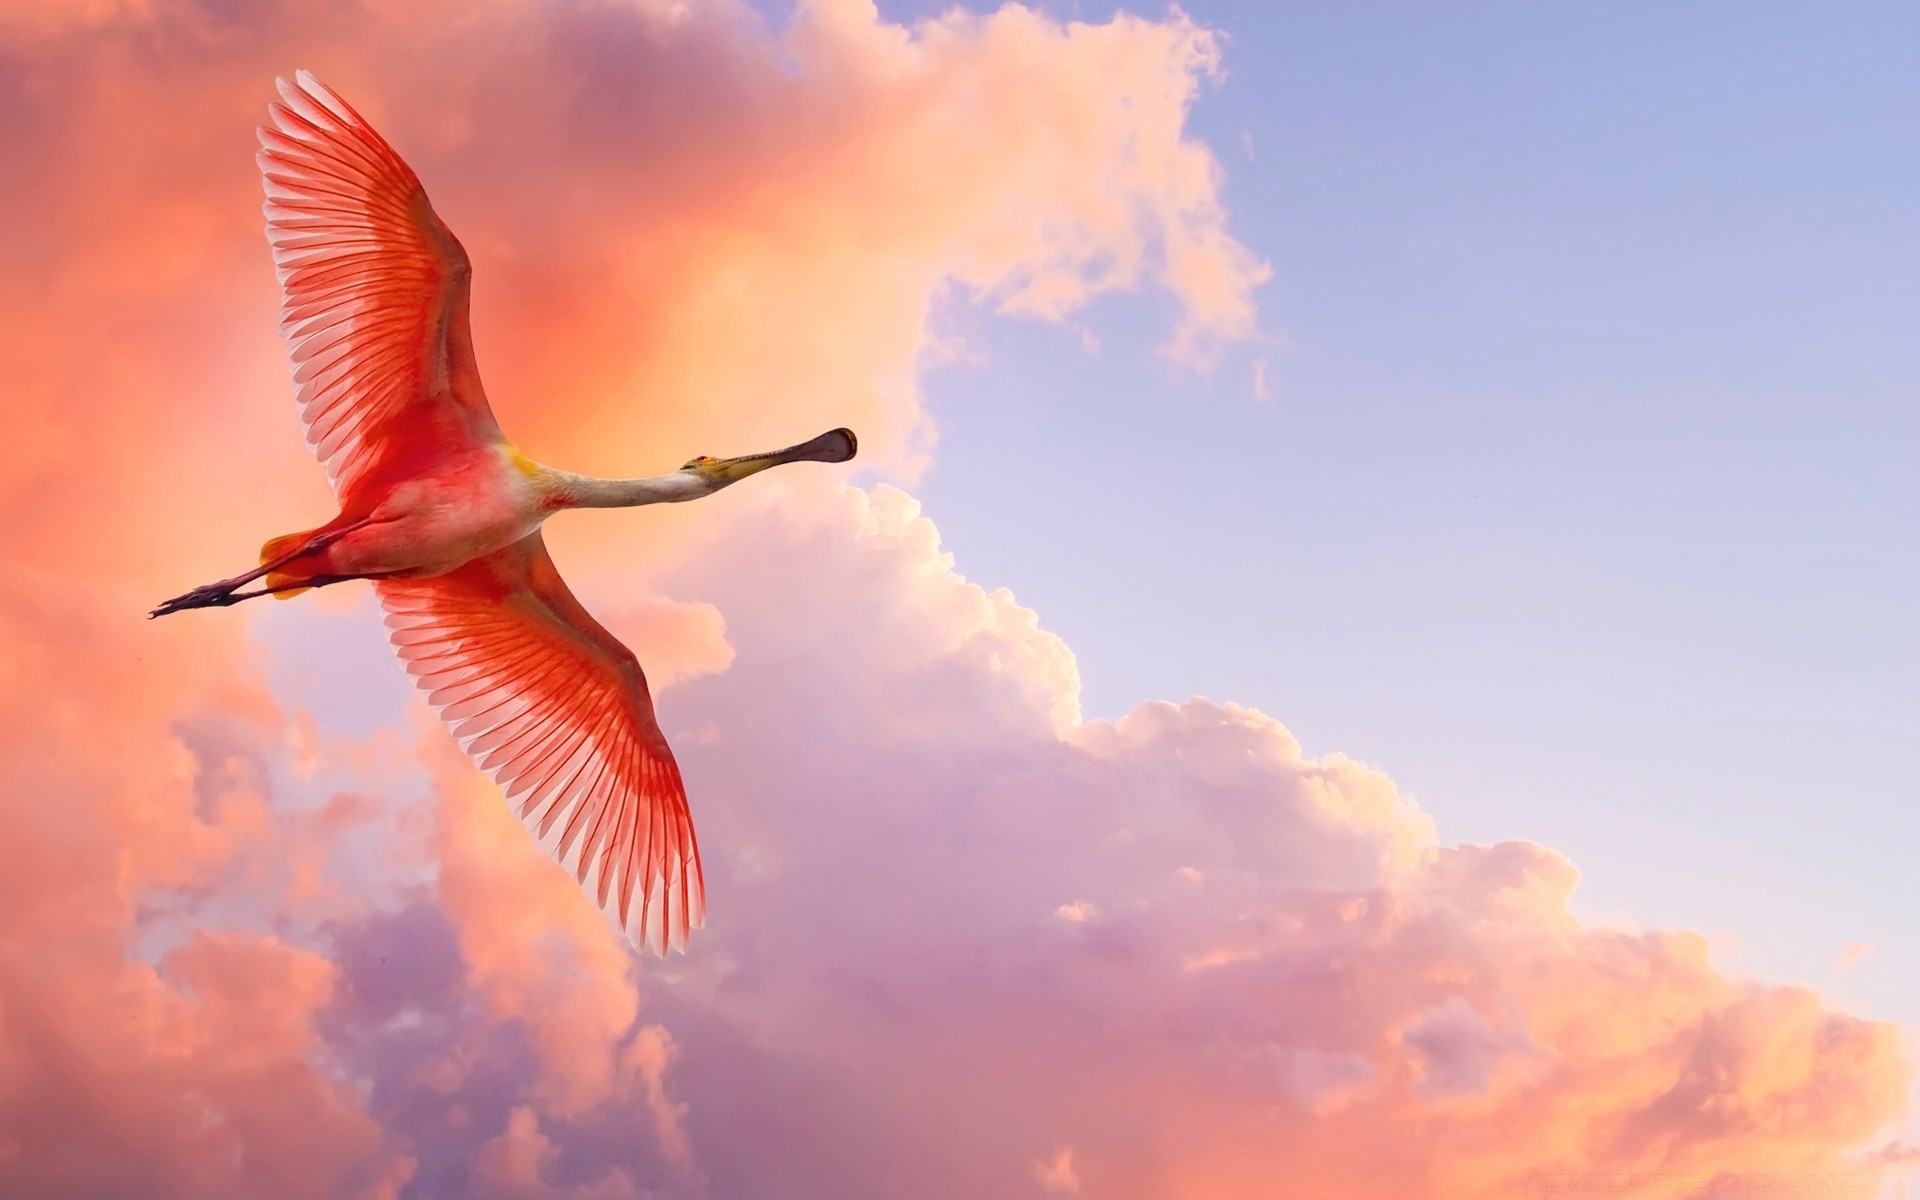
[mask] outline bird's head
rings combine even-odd
[[[701,456],[688,461],[680,470],[703,476],[719,486],[725,486],[770,467],[790,462],[809,461],[836,463],[851,460],[857,452],[857,439],[851,430],[840,427],[808,441],[776,452],[725,459]]]

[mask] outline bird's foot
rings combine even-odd
[[[238,600],[236,584],[226,581],[203,585],[166,601],[150,612],[150,619],[189,609],[230,605]]]

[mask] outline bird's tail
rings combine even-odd
[[[277,599],[289,599],[311,589],[304,587],[286,587],[316,575],[314,562],[307,559],[295,559],[266,574],[263,583]],[[291,555],[322,531],[316,529],[272,538],[265,542],[261,548],[259,562],[264,565]]]

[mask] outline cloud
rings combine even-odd
[[[1078,1194],[1080,1188],[1078,1176],[1073,1165],[1073,1151],[1071,1146],[1063,1149],[1049,1161],[1034,1164],[1034,1177],[1045,1191],[1049,1193],[1073,1195]]]
[[[536,456],[610,474],[776,444],[844,421],[896,481],[910,481],[935,444],[915,383],[945,304],[1063,323],[1104,293],[1152,286],[1177,306],[1166,352],[1192,365],[1258,333],[1252,297],[1267,268],[1230,236],[1214,156],[1185,132],[1189,105],[1222,65],[1222,39],[1182,15],[1070,23],[1018,5],[900,25],[853,1],[806,3],[778,30],[738,3],[220,4],[156,2],[0,7],[0,363],[14,420],[0,451],[0,670],[9,837],[0,840],[0,1193],[25,1196],[834,1196],[1513,1195],[1534,1169],[1819,1169],[1870,1143],[1898,1113],[1909,1073],[1897,1030],[1834,1011],[1812,991],[1726,977],[1695,934],[1587,929],[1567,910],[1575,869],[1540,845],[1450,846],[1381,771],[1336,755],[1310,759],[1277,720],[1233,704],[1146,702],[1118,721],[1082,721],[1075,656],[1010,594],[969,584],[907,492],[794,469],[694,507],[555,523],[556,557],[586,599],[644,654],[693,789],[710,882],[711,924],[689,959],[640,965],[406,694],[404,679],[348,655],[366,600],[142,621],[153,599],[247,563],[259,541],[331,511],[292,422],[248,141],[275,72],[312,65],[403,148],[476,261],[476,342],[501,421]]]
[[[1185,111],[1219,59],[1218,38],[1183,17],[1068,24],[1017,6],[896,26],[859,3],[806,3],[778,34],[743,4],[493,4],[448,21],[429,7],[292,2],[273,6],[102,5],[88,21],[49,27],[26,9],[1,16],[18,48],[0,69],[12,170],[0,266],[10,279],[0,360],[20,412],[18,470],[0,488],[17,553],[48,569],[178,590],[180,575],[226,575],[272,531],[309,527],[331,510],[279,399],[287,390],[249,146],[274,74],[302,61],[353,99],[403,148],[475,260],[475,328],[484,374],[503,424],[534,456],[611,474],[785,442],[837,423],[859,427],[868,456],[910,471],[933,437],[914,384],[932,313],[952,289],[1010,313],[1058,319],[1107,291],[1159,284],[1180,304],[1174,350],[1192,359],[1254,330],[1252,292],[1268,271],[1227,233],[1213,155],[1183,131]],[[68,519],[90,536],[62,537]]]
[[[641,1194],[627,1173],[612,1167],[591,1181],[569,1186],[550,1183],[545,1177],[560,1155],[553,1141],[540,1132],[538,1116],[531,1107],[517,1106],[511,1111],[505,1129],[480,1149],[475,1181],[481,1194],[509,1200],[640,1200]]]
[[[1876,953],[1878,948],[1868,943],[1851,941],[1844,945],[1835,957],[1834,966],[1836,971],[1845,972],[1850,970],[1862,961]]]
[[[0,576],[0,623],[8,648],[9,686],[0,690],[9,831],[0,846],[0,1130],[16,1151],[0,1159],[0,1191],[19,1196],[269,1194],[318,1197],[398,1177],[406,1160],[359,1104],[351,1081],[332,1069],[317,1025],[339,981],[335,962],[264,927],[240,932],[176,919],[216,880],[263,856],[288,865],[269,833],[278,769],[288,754],[277,713],[256,682],[230,668],[233,636],[210,629],[164,645],[130,637],[121,617],[86,595],[10,569]],[[298,897],[270,892],[255,898],[270,909],[295,908]]]
[[[1812,990],[1734,980],[1715,969],[1698,934],[1587,929],[1567,908],[1578,875],[1565,859],[1540,845],[1449,846],[1379,772],[1341,758],[1309,759],[1282,726],[1255,711],[1200,701],[1144,704],[1117,722],[1061,723],[1073,676],[1055,668],[1056,644],[1012,606],[980,620],[985,595],[953,573],[930,524],[902,492],[821,489],[804,504],[764,497],[712,528],[712,539],[779,571],[777,594],[704,568],[713,557],[697,542],[667,582],[724,610],[737,657],[728,672],[683,685],[662,702],[670,728],[717,725],[724,735],[682,755],[700,795],[715,907],[702,964],[653,996],[663,1015],[717,994],[730,1025],[684,1032],[676,1081],[701,1163],[723,1153],[727,1132],[702,1125],[703,1107],[738,1111],[754,1082],[731,1074],[741,1029],[761,1045],[793,1046],[884,1117],[867,1136],[927,1150],[919,1195],[1012,1194],[1066,1144],[1088,1195],[1506,1195],[1539,1170],[1818,1170],[1897,1114],[1909,1079],[1896,1029],[1832,1012]],[[885,1195],[901,1181],[880,1171],[845,1182],[847,1195]],[[735,1194],[772,1186],[774,1162]],[[916,1100],[889,1109],[907,1080]]]

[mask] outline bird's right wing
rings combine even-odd
[[[413,170],[362,117],[310,73],[301,70],[293,83],[277,80],[281,101],[269,104],[271,125],[260,127],[258,161],[266,192],[267,231],[283,292],[281,330],[289,346],[304,433],[343,502],[360,479],[388,455],[443,451],[466,441],[498,439],[499,432],[481,389],[468,326],[470,267],[465,251],[434,212]]]
[[[664,955],[668,946],[684,950],[688,931],[703,924],[705,888],[680,774],[657,724],[645,679],[634,655],[587,613],[563,583],[537,531],[513,545],[432,579],[376,581],[392,642],[416,683],[472,760],[501,786],[511,807],[550,856],[565,867],[634,943]]]

